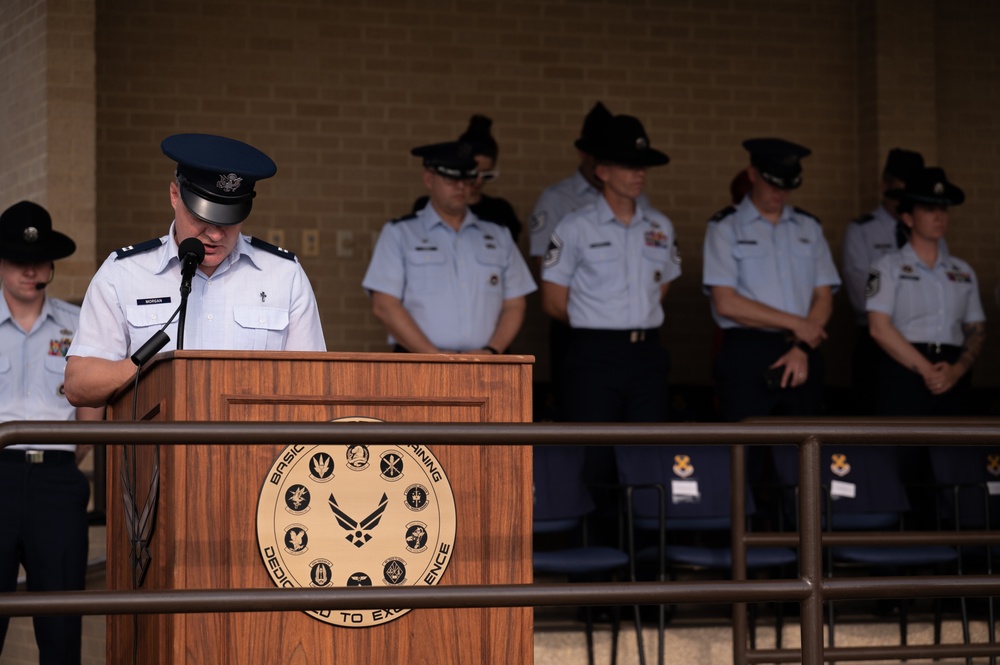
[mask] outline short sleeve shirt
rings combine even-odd
[[[810,214],[787,205],[776,224],[762,217],[747,195],[740,204],[724,209],[709,222],[704,243],[703,289],[709,295],[712,287],[721,286],[733,288],[738,295],[804,318],[810,310],[814,289],[824,286],[839,287],[840,280],[818,220]],[[713,318],[722,329],[740,327],[739,323],[718,314],[713,308]]]
[[[600,196],[600,192],[590,185],[577,170],[573,175],[547,188],[539,197],[530,220],[530,231],[531,235],[530,256],[542,256],[547,252],[552,233],[558,224],[566,215],[585,206],[595,203]]]
[[[508,229],[497,224],[480,220],[468,210],[457,232],[443,221],[431,204],[411,215],[388,223],[381,231],[362,285],[369,293],[375,291],[397,298],[427,338],[438,348],[460,351],[482,348],[488,344],[496,328],[505,300],[521,297],[537,290],[531,274]]]
[[[845,289],[852,307],[858,316],[857,323],[867,326],[867,316],[865,310],[865,286],[871,265],[880,257],[898,249],[896,235],[898,222],[884,207],[880,206],[868,214],[864,215],[848,224],[843,241],[843,277]]]
[[[659,327],[665,321],[661,300],[661,287],[681,275],[681,263],[672,224],[666,216],[638,201],[632,221],[627,227],[617,219],[604,198],[600,197],[596,203],[576,211],[562,220],[556,228],[543,264],[543,280],[569,288],[567,307],[570,325],[575,328],[608,329],[646,329]]]
[[[976,276],[969,264],[948,254],[939,247],[938,258],[934,266],[928,267],[918,257],[908,242],[901,250],[886,255],[875,262],[869,275],[866,294],[866,310],[890,315],[894,327],[910,342],[944,344],[961,346],[965,339],[963,324],[985,321],[985,317],[980,298]]]
[[[66,354],[76,334],[81,308],[58,299],[46,296],[39,316],[30,331],[23,330],[12,317],[4,295],[0,290],[0,422],[23,420],[73,420],[77,409],[67,401],[63,387],[66,364]],[[75,445],[32,445],[32,448],[75,450]],[[21,449],[29,446],[14,446]]]
[[[242,234],[230,254],[209,277],[199,269],[195,273],[187,306],[183,348],[192,349],[281,351],[325,351],[326,347],[314,294],[305,272],[292,254]],[[181,267],[171,225],[170,233],[160,238],[113,252],[98,270],[89,287],[82,308],[79,331],[68,354],[119,360],[131,355],[168,322],[180,303]],[[176,318],[165,329],[171,341],[163,348],[168,351],[176,348],[178,322]]]

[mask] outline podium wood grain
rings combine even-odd
[[[478,357],[455,355],[178,351],[159,356],[146,370],[137,395],[137,417],[159,421],[313,422],[361,415],[391,422],[529,422],[531,418],[531,356]],[[357,629],[329,625],[300,612],[220,613],[139,616],[138,636],[139,663],[237,664],[430,663],[531,663],[533,646],[531,608],[417,609],[390,623]],[[256,509],[262,481],[281,449],[296,442],[290,429],[287,439],[265,446],[178,445],[162,447],[159,514],[151,549],[153,558],[144,589],[273,588],[261,558],[256,537]],[[530,583],[531,577],[531,446],[428,446],[443,466],[453,489],[458,518],[453,558],[440,584]],[[108,586],[113,589],[132,588],[120,482],[122,447],[109,450]],[[133,624],[131,615],[108,618],[108,664],[132,663]],[[148,483],[152,449],[137,447],[138,499],[141,506]],[[111,406],[109,418],[131,419],[133,391],[125,389]]]

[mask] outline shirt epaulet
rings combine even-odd
[[[718,222],[736,212],[736,208],[733,206],[728,206],[721,210],[709,219],[709,222]]]
[[[866,224],[874,220],[875,220],[875,216],[871,213],[867,213],[860,216],[852,221],[852,223],[861,224]]]
[[[413,220],[417,218],[417,213],[409,213],[409,214],[390,220],[390,224],[395,224],[400,222],[404,222]]]
[[[295,254],[290,251],[267,242],[255,237],[250,237],[249,243],[254,247],[289,260],[295,260]]]
[[[818,224],[822,224],[821,223],[820,219],[811,213],[799,207],[796,206],[792,208],[795,212],[802,215],[814,219]]]
[[[117,260],[144,253],[161,246],[163,241],[159,238],[157,238],[134,245],[126,246],[115,250]]]

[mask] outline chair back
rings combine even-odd
[[[973,529],[994,528],[1000,523],[1000,448],[969,446],[935,446],[928,449],[934,482],[940,487],[939,493],[943,519],[949,524],[955,524],[957,494],[958,524],[961,528]],[[990,519],[987,525],[987,509]]]
[[[544,523],[562,522],[568,524],[578,522],[580,518],[594,511],[595,505],[583,480],[584,448],[577,446],[534,446],[533,451],[533,470],[534,474],[533,501],[533,521],[538,529],[545,529]]]
[[[658,485],[663,488],[665,516],[668,528],[683,528],[696,520],[701,528],[729,528],[731,512],[730,448],[723,446],[617,446],[615,452],[620,484],[641,487],[633,492],[633,510],[636,517],[650,519],[659,517],[660,492],[652,486]],[[754,510],[753,498],[747,493],[747,513],[752,514]]]

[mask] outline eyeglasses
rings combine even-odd
[[[487,171],[479,171],[476,179],[486,183],[491,182],[495,180],[499,177],[500,173],[498,169]]]

